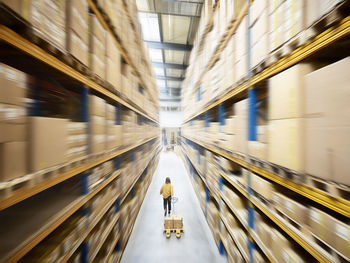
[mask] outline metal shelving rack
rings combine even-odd
[[[76,176],[80,176],[81,194],[73,198],[67,207],[61,210],[55,211],[47,222],[24,240],[19,241],[18,246],[4,256],[0,261],[17,262],[49,235],[71,216],[80,209],[85,216],[90,212],[86,204],[114,181],[118,179],[121,173],[121,163],[120,156],[141,146],[151,143],[158,143],[158,135],[131,145],[114,150],[99,156],[85,156],[82,163],[48,178],[37,184],[11,191],[10,193],[6,192],[7,183],[0,184],[0,212],[12,207]],[[145,118],[158,126],[158,120],[156,116],[151,116],[140,107],[112,92],[107,89],[69,65],[60,57],[51,54],[39,46],[24,37],[6,25],[0,24],[0,38],[1,44],[19,56],[27,58],[32,63],[52,74],[79,89],[81,102],[81,122],[88,122],[88,93],[93,91],[115,104],[119,115],[121,105]],[[88,262],[89,249],[88,240],[89,233],[100,221],[111,206],[117,206],[116,214],[113,220],[113,226],[119,219],[119,210],[120,206],[130,193],[134,194],[134,187],[150,165],[156,165],[160,149],[156,146],[150,157],[123,196],[118,195],[108,202],[104,208],[90,224],[88,229],[64,258],[62,262],[67,262],[77,249],[81,248],[81,262]],[[157,99],[145,83],[143,77],[129,57],[127,48],[119,39],[96,7],[94,1],[87,0],[90,8],[97,17],[104,28],[112,34],[124,60],[133,68],[140,82],[155,103],[158,104]],[[88,188],[89,176],[89,170],[109,160],[114,160],[117,170],[92,190]],[[109,252],[109,259],[114,250],[119,248],[117,238],[113,246],[113,250]],[[16,63],[15,67],[22,70],[22,65]],[[104,235],[106,239],[110,231]],[[4,8],[2,2],[0,8]],[[95,256],[99,252],[97,248]],[[151,74],[150,67],[148,70]]]
[[[185,116],[183,124],[190,123],[196,119],[205,121],[205,128],[209,127],[209,112],[217,108],[219,125],[224,125],[224,111],[223,104],[230,100],[244,97],[248,98],[248,141],[257,141],[256,112],[257,92],[255,86],[284,70],[306,59],[336,42],[350,35],[350,16],[346,16],[328,28],[321,32],[310,31],[306,42],[288,54],[276,60],[264,69],[253,73],[251,66],[251,30],[248,26],[248,54],[247,58],[248,74],[246,80],[236,85],[231,85],[226,92],[217,98],[214,98],[209,102],[190,116]],[[346,217],[350,219],[350,202],[344,199],[335,197],[326,192],[302,183],[298,183],[290,179],[281,177],[280,175],[261,166],[251,160],[250,156],[245,156],[239,153],[226,150],[220,148],[216,145],[209,144],[202,141],[197,138],[182,135],[184,140],[183,144],[188,144],[202,147],[237,164],[246,169],[313,201],[322,206]],[[234,187],[244,198],[248,200],[248,222],[247,222],[249,237],[248,247],[249,251],[249,260],[245,257],[246,262],[253,262],[253,256],[252,252],[255,246],[260,248],[270,262],[278,262],[264,245],[254,231],[254,227],[255,210],[262,212],[291,238],[302,247],[319,262],[330,262],[333,260],[332,256],[311,240],[270,210],[252,195],[252,191],[249,178],[247,189],[244,189],[235,182],[224,173],[221,173],[221,177]],[[194,168],[208,190],[210,190],[204,176],[201,173],[196,164],[187,154],[184,147],[183,152],[186,161],[191,163]],[[214,65],[222,50],[236,29],[227,33],[225,43],[221,48],[217,47],[216,52],[209,60],[211,62],[210,66]],[[195,85],[191,95],[196,96],[196,92],[200,87],[200,80]],[[248,8],[243,12],[243,16],[247,15],[249,25],[249,13]],[[240,219],[231,207],[233,215],[240,221]],[[203,77],[210,67],[205,67],[207,69],[200,75]],[[219,197],[224,200],[224,196]]]

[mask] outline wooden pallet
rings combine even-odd
[[[290,180],[298,184],[304,184],[306,180],[306,175],[295,171],[285,167],[275,164],[268,162],[266,162],[266,168],[263,168],[279,176],[280,177]]]
[[[350,187],[345,185],[339,184],[335,182],[325,180],[323,179],[309,175],[305,177],[307,178],[305,183],[310,187],[318,189],[324,192],[333,197],[346,200],[346,201],[350,201]]]
[[[12,195],[16,191],[23,188],[30,188],[35,186],[41,183],[46,180],[59,175],[72,169],[86,162],[87,158],[83,157],[73,161],[47,168],[34,173],[28,174],[22,177],[6,182],[0,183],[0,198],[6,198]]]

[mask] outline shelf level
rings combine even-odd
[[[34,187],[24,187],[14,191],[9,197],[0,200],[0,211],[5,209],[16,204],[37,194],[60,183],[65,181],[72,177],[107,161],[129,151],[142,145],[157,138],[159,136],[157,136],[147,139],[142,142],[135,145],[129,146],[123,149],[121,149],[110,155],[102,158],[98,160],[89,162],[81,165],[68,171],[53,177],[45,180],[41,183],[33,186]]]
[[[282,178],[276,174],[258,167],[240,159],[234,157],[229,153],[215,147],[207,145],[195,139],[184,136],[187,139],[215,153],[228,159],[240,165],[245,168],[250,170],[266,178],[271,180],[276,183],[287,188],[324,206],[349,218],[350,218],[350,202],[346,200],[336,198],[318,189],[301,184],[298,184],[286,178]]]
[[[320,34],[310,41],[306,43],[292,52],[261,72],[255,75],[250,79],[237,86],[231,87],[231,91],[226,93],[220,98],[199,111],[193,115],[187,118],[183,122],[183,124],[199,116],[213,108],[218,106],[226,101],[235,97],[240,94],[247,91],[250,87],[255,85],[263,81],[309,57],[313,54],[319,51],[328,46],[336,41],[341,39],[350,34],[350,15],[341,21],[336,25],[329,28]]]
[[[73,79],[81,84],[86,86],[92,89],[114,101],[124,106],[137,113],[154,122],[158,123],[157,120],[149,116],[145,113],[131,105],[131,104],[98,84],[88,77],[77,71],[59,59],[52,55],[51,55],[44,50],[18,34],[9,28],[3,25],[0,25],[0,40],[15,48],[20,51],[37,60],[38,62],[43,63],[49,66],[53,69],[58,71],[68,77]]]

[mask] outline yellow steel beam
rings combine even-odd
[[[74,176],[94,167],[111,159],[124,153],[129,151],[154,139],[159,136],[155,136],[155,137],[145,140],[142,142],[135,145],[130,146],[123,149],[119,150],[111,155],[107,156],[95,161],[89,162],[72,169],[59,175],[48,179],[32,187],[24,187],[14,191],[9,197],[0,200],[0,211],[5,209],[30,197],[64,181]]]
[[[120,175],[120,171],[118,171],[105,181],[99,186],[91,192],[85,196],[79,198],[63,211],[59,211],[57,215],[56,219],[48,223],[48,226],[44,226],[38,233],[35,233],[30,241],[22,246],[17,248],[15,252],[6,259],[6,262],[16,262],[19,260],[33,248],[38,244],[51,233],[66,220],[85,204],[93,197],[97,194]]]
[[[0,25],[0,40],[5,42],[9,44],[46,64],[72,78],[78,81],[92,89],[123,105],[130,109],[147,118],[155,122],[158,121],[139,110],[113,93],[107,90],[86,76],[80,73],[57,58],[49,54],[42,49],[21,36],[4,25]]]
[[[185,123],[194,118],[213,108],[247,90],[251,86],[253,86],[264,80],[297,63],[305,59],[316,52],[322,49],[340,39],[350,34],[350,15],[341,21],[336,25],[329,28],[317,36],[312,40],[306,43],[302,46],[298,48],[288,55],[278,61],[269,67],[251,78],[251,79],[236,87],[218,100],[212,103],[208,106],[185,120],[183,123]],[[250,84],[248,84],[250,80]]]
[[[323,192],[318,189],[301,184],[297,184],[292,181],[288,179],[282,178],[275,174],[258,167],[250,164],[242,160],[238,159],[223,151],[213,147],[204,144],[194,139],[183,136],[186,138],[217,154],[222,156],[244,167],[281,185],[312,200],[324,206],[345,216],[350,218],[350,202],[346,200],[336,198],[327,194],[328,193]]]

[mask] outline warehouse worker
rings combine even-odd
[[[170,216],[171,206],[171,199],[173,195],[173,187],[172,185],[169,177],[167,177],[164,184],[162,186],[160,192],[160,194],[163,194],[164,208],[164,216],[166,216],[167,210],[167,206],[168,208],[168,213]]]

